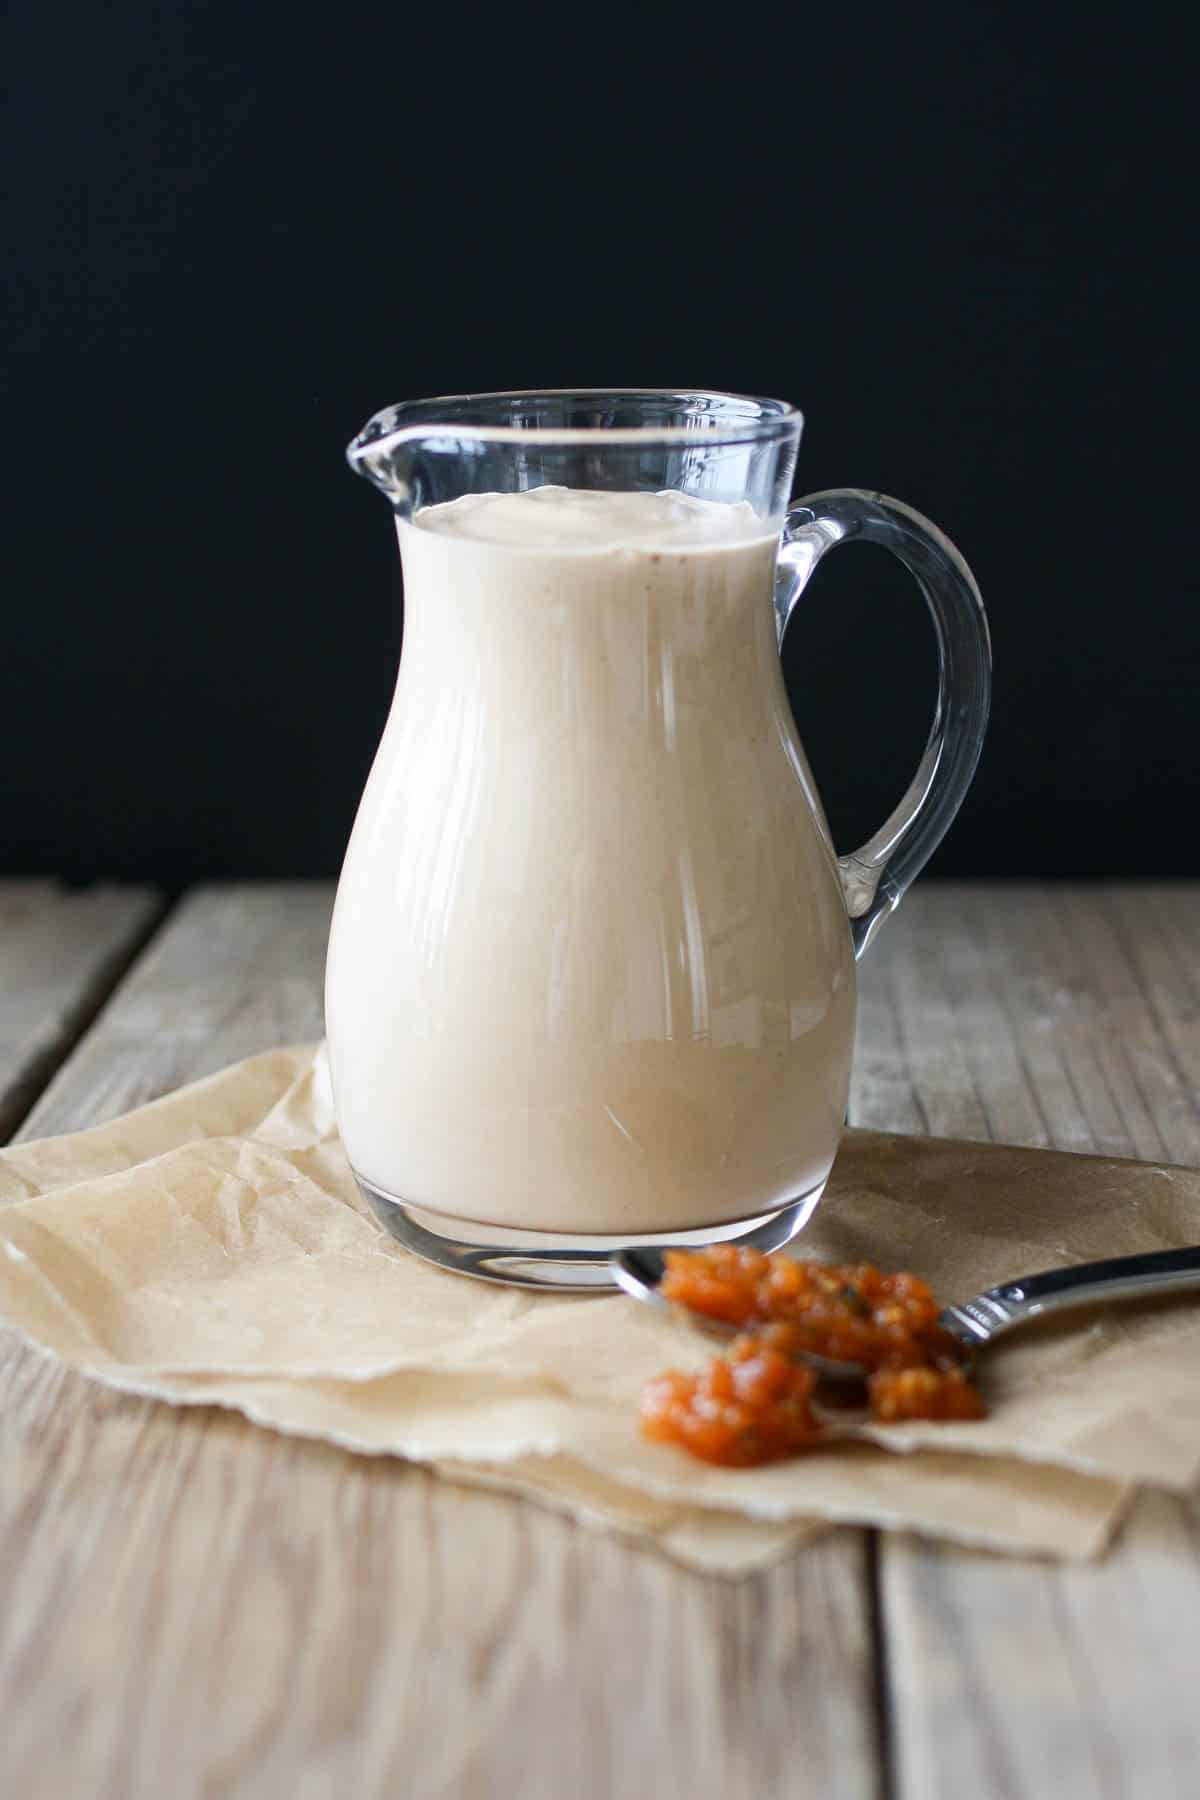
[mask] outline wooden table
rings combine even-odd
[[[527,1504],[453,1486],[409,1467],[271,1435],[222,1412],[193,1413],[114,1394],[60,1369],[3,1333],[0,1337],[0,1793],[27,1800],[189,1800],[194,1797],[593,1800],[617,1796],[736,1800],[1046,1796],[1152,1800],[1200,1795],[1200,1504],[1150,1494],[1139,1502],[1118,1549],[1098,1567],[1018,1561],[844,1529],[740,1584],[702,1579]],[[1065,888],[924,885],[886,929],[865,964],[853,1119],[865,1125],[1200,1163],[1200,887]],[[310,885],[197,889],[171,907],[151,892],[0,885],[0,1131],[29,1137],[84,1127],[265,1046],[317,1037],[330,888]]]

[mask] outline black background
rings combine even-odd
[[[1200,634],[1192,571],[1189,63],[1165,34],[1166,8],[1104,13],[1083,5],[700,9],[692,5],[323,7],[314,18],[274,5],[19,4],[9,11],[9,166],[18,173],[4,318],[5,406],[2,868],[159,879],[334,872],[382,721],[400,645],[400,577],[385,506],[345,470],[341,448],[372,410],[402,397],[514,385],[697,385],[782,395],[807,412],[798,490],[848,483],[895,493],[935,517],[972,562],[991,612],[997,668],[993,727],[975,788],[935,865],[942,874],[1197,874],[1195,712]],[[825,564],[794,624],[786,654],[792,698],[842,847],[868,833],[908,780],[930,706],[931,654],[918,599],[880,552],[852,550]]]

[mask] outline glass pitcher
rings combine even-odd
[[[349,447],[349,461],[387,496],[396,516],[405,588],[404,644],[395,696],[345,856],[331,929],[325,995],[330,1066],[341,1136],[358,1183],[377,1217],[407,1247],[457,1271],[543,1288],[608,1286],[607,1255],[620,1244],[737,1241],[773,1249],[801,1230],[826,1184],[845,1116],[855,1024],[855,963],[949,827],[977,764],[988,711],[991,654],[980,594],[960,554],[932,524],[897,501],[855,490],[828,491],[787,506],[803,419],[786,402],[700,392],[590,390],[482,394],[402,404],[377,414]],[[853,854],[837,857],[790,710],[777,649],[791,612],[820,558],[854,538],[886,545],[914,575],[927,599],[939,650],[939,692],[930,736],[911,787],[879,832]]]

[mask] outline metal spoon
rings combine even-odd
[[[1200,1290],[1200,1246],[1097,1261],[1038,1273],[995,1286],[972,1298],[945,1308],[937,1323],[965,1349],[969,1357],[997,1337],[1034,1318],[1094,1302],[1138,1298]],[[610,1270],[619,1287],[636,1299],[667,1312],[687,1313],[690,1322],[708,1333],[727,1339],[738,1336],[738,1328],[664,1299],[659,1289],[665,1270],[665,1253],[654,1246],[618,1250],[610,1259]],[[862,1382],[868,1372],[859,1365],[801,1351],[796,1356],[817,1370],[829,1382]]]

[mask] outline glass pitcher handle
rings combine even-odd
[[[864,846],[837,859],[857,957],[861,956],[881,923],[893,910],[943,838],[969,786],[979,760],[990,704],[991,652],[986,616],[976,582],[962,556],[938,528],[916,511],[886,496],[848,488],[810,495],[789,509],[781,544],[775,606],[780,642],[798,599],[821,558],[834,547],[853,541],[876,543],[890,550],[915,578],[924,595],[933,622],[938,654],[938,695],[931,730],[914,779],[890,817]]]

